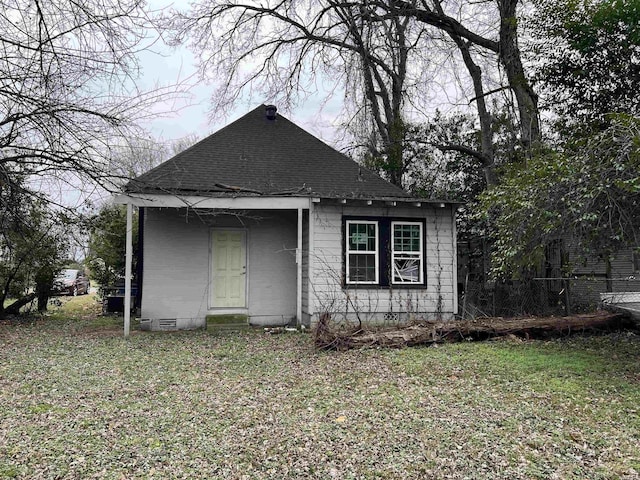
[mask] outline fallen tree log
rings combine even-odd
[[[35,292],[26,295],[12,302],[11,304],[3,308],[0,304],[0,319],[4,319],[7,315],[8,316],[20,315],[20,309],[26,305],[34,300],[38,296]]]
[[[593,313],[566,317],[482,318],[473,320],[441,321],[421,321],[413,324],[395,328],[361,329],[332,329],[329,315],[322,315],[315,331],[315,346],[320,349],[346,350],[353,348],[380,347],[395,348],[443,342],[453,342],[468,339],[484,339],[509,335],[527,338],[539,338],[551,335],[569,335],[575,333],[616,330],[623,328],[633,328],[633,323],[623,314],[600,311]]]

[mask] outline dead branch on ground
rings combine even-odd
[[[595,313],[563,317],[495,318],[486,318],[473,320],[435,321],[424,320],[398,328],[388,329],[338,329],[332,327],[330,314],[321,315],[315,330],[315,345],[317,349],[334,350],[346,350],[354,348],[367,348],[376,347],[397,348],[445,342],[455,342],[465,340],[481,340],[505,336],[514,336],[528,339],[552,336],[564,336],[579,333],[614,330],[624,328],[634,328],[624,315],[600,311]]]

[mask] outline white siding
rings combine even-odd
[[[439,208],[330,206],[321,203],[312,205],[311,213],[304,211],[303,234],[303,321],[313,323],[324,310],[351,318],[357,314],[364,320],[395,320],[395,316],[402,320],[410,316],[451,318],[457,311],[455,283],[455,236],[452,207]],[[297,211],[247,211],[240,216],[186,213],[185,209],[148,208],[145,218],[144,277],[142,304],[142,319],[175,319],[177,328],[192,328],[204,326],[206,315],[218,313],[232,313],[211,308],[209,301],[211,258],[210,253],[211,231],[215,228],[244,228],[247,233],[247,308],[234,312],[248,314],[251,324],[266,325],[284,324],[292,320],[296,313],[296,273],[295,252],[297,241]],[[425,238],[426,288],[343,288],[343,255],[342,220],[344,215],[363,217],[383,217],[425,219]]]
[[[203,325],[207,313],[209,272],[205,266],[209,264],[209,229],[192,217],[187,223],[184,211],[173,209],[156,209],[148,208],[145,215],[144,230],[143,286],[141,310],[141,318],[156,319],[175,319],[181,328],[195,328]]]
[[[156,209],[148,208],[145,216],[144,279],[141,317],[149,319],[176,319],[177,328],[193,328],[204,326],[206,315],[220,312],[209,307],[210,247],[210,233],[212,228],[245,228],[247,232],[247,308],[238,313],[247,313],[252,324],[280,324],[289,322],[296,312],[296,269],[295,260],[297,211],[252,211],[240,217],[228,215],[186,215],[186,209]]]
[[[443,208],[390,207],[386,208],[331,206],[317,204],[312,214],[313,228],[313,254],[312,290],[309,301],[305,305],[307,313],[315,322],[321,312],[328,311],[340,316],[346,312],[348,317],[353,318],[356,312],[364,320],[381,320],[386,315],[387,320],[394,318],[397,313],[400,320],[409,316],[451,318],[457,311],[455,259],[455,239],[454,218],[451,205]],[[426,288],[379,287],[375,288],[353,288],[343,289],[343,244],[342,219],[344,215],[368,217],[373,216],[426,219]]]
[[[259,325],[280,325],[288,323],[296,314],[296,274],[295,251],[297,243],[297,211],[271,212],[263,211],[261,215],[263,220],[251,224],[249,230],[248,261],[249,283],[249,314],[251,323]]]

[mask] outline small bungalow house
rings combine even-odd
[[[205,327],[207,318],[219,315],[239,315],[253,325],[314,324],[323,313],[339,319],[398,323],[414,316],[452,318],[457,311],[455,204],[414,198],[335,150],[279,114],[274,107],[263,105],[129,183],[115,201],[140,208],[141,318],[142,327],[155,330]]]

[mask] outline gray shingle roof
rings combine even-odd
[[[129,182],[125,188],[127,193],[151,193],[196,194],[211,196],[276,195],[309,196],[328,198],[393,199],[410,198],[410,195],[342,154],[279,114],[274,121],[265,116],[265,106],[261,105],[244,116],[151,170]]]

